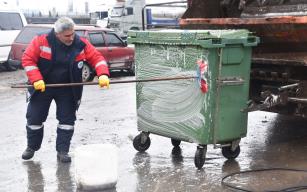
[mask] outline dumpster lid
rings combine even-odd
[[[224,46],[227,44],[243,44],[247,46],[254,46],[258,44],[259,38],[252,35],[252,33],[247,30],[243,29],[235,30],[179,30],[174,29],[170,30],[148,31],[128,31],[128,42],[135,44],[139,43],[144,44],[170,44],[193,45],[200,45],[206,47],[210,47],[214,46],[215,47]]]

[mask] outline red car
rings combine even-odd
[[[83,26],[77,25],[75,28],[75,32],[79,35],[87,38],[106,59],[110,70],[124,70],[133,75],[135,74],[134,53],[134,48],[127,46],[127,43],[122,40],[113,30],[94,26]],[[46,32],[52,29],[53,25],[45,24],[29,24],[23,28],[19,34],[16,38],[12,45],[11,52],[9,58],[9,62],[11,62],[15,65],[20,65],[21,59],[24,51],[35,35]],[[83,69],[83,81],[90,81],[94,79],[95,74],[93,69],[88,66],[90,65],[86,65]]]

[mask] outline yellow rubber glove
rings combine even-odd
[[[43,80],[39,80],[33,83],[33,85],[35,90],[40,90],[42,92],[46,91],[45,90],[45,82]]]
[[[99,75],[98,82],[99,80],[99,85],[100,87],[104,87],[109,88],[110,80],[109,82],[109,77],[106,75],[101,75],[100,77]]]

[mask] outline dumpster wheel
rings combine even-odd
[[[235,159],[240,153],[240,146],[236,146],[238,147],[233,151],[232,152],[231,146],[226,146],[228,147],[223,147],[222,149],[222,153],[225,158],[230,159]]]
[[[207,149],[207,145],[201,145],[197,146],[197,148],[194,159],[194,163],[197,168],[200,169],[202,168],[205,162],[205,160]]]
[[[144,152],[145,151],[150,147],[151,141],[149,136],[143,133],[140,133],[140,134],[136,136],[133,140],[133,145],[136,150],[140,152]]]
[[[171,139],[171,144],[172,142],[173,147],[179,147],[179,146],[181,142],[181,140],[173,139]]]

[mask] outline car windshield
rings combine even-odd
[[[12,13],[0,12],[0,30],[21,30],[23,26],[22,20],[19,14],[17,13]]]
[[[93,19],[103,19],[108,17],[108,12],[107,11],[103,11],[99,12],[98,11],[90,13],[90,18]]]
[[[25,27],[20,33],[17,37],[15,41],[16,42],[18,43],[29,44],[31,41],[36,35],[49,32],[51,29],[52,28],[40,27]]]
[[[114,7],[111,12],[110,15],[112,17],[118,17],[122,16],[123,10],[125,8],[121,7]]]
[[[83,30],[75,30],[75,33],[80,36],[83,37],[85,37],[85,31]]]

